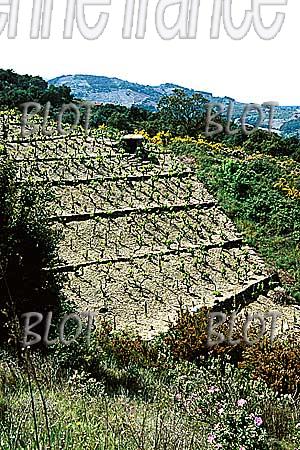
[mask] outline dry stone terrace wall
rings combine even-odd
[[[53,268],[44,268],[67,273],[64,292],[83,311],[91,310],[96,312],[100,321],[102,317],[111,321],[115,329],[127,329],[147,338],[167,329],[170,321],[176,320],[178,314],[183,307],[211,306],[227,307],[240,301],[244,293],[252,292],[256,287],[269,281],[271,275],[258,255],[243,243],[242,236],[237,233],[232,223],[221,210],[202,184],[198,181],[193,167],[165,152],[153,148],[150,160],[127,154],[118,144],[118,137],[107,131],[90,131],[88,136],[79,130],[65,137],[57,136],[51,138],[40,135],[21,140],[17,124],[10,121],[9,136],[9,155],[14,158],[18,167],[17,180],[21,183],[30,178],[39,183],[46,183],[55,198],[48,204],[50,225],[62,231],[62,239],[59,245],[59,260]]]

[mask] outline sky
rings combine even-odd
[[[69,39],[63,39],[64,24],[68,0],[53,0],[53,14],[49,37],[44,39],[30,37],[33,4],[50,0],[20,0],[20,8],[15,37],[9,39],[7,35],[7,26],[0,35],[1,60],[0,68],[10,68],[21,74],[27,73],[41,76],[47,79],[69,74],[89,74],[116,77],[144,84],[156,85],[161,83],[170,82],[194,89],[207,91],[219,96],[227,95],[240,101],[259,103],[275,101],[282,105],[300,105],[300,92],[298,88],[300,69],[298,53],[300,5],[299,0],[286,0],[287,6],[283,5],[283,0],[264,0],[264,3],[274,3],[262,8],[262,19],[266,27],[272,23],[277,11],[285,14],[284,22],[280,32],[273,39],[264,40],[258,35],[253,26],[245,37],[239,40],[234,40],[229,36],[221,23],[219,39],[211,39],[210,32],[214,4],[219,0],[200,0],[199,14],[192,16],[197,23],[197,31],[195,39],[181,39],[177,37],[167,40],[160,36],[155,16],[155,11],[158,5],[168,0],[148,0],[149,6],[145,22],[146,26],[144,39],[135,39],[138,4],[143,5],[147,0],[135,0],[136,6],[131,39],[124,39],[122,35],[126,2],[128,6],[132,0],[90,0],[85,3],[96,3],[101,6],[89,6],[85,8],[86,20],[91,27],[96,21],[101,11],[108,14],[107,25],[102,35],[94,40],[88,40],[82,35],[75,21],[73,37]],[[232,0],[232,18],[236,26],[241,23],[246,11],[251,9],[251,0]],[[171,27],[177,20],[179,4],[190,0],[185,0],[166,9],[165,16],[166,26]],[[0,5],[0,13],[8,12],[8,7]]]

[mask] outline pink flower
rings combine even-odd
[[[239,407],[243,407],[247,402],[247,400],[243,399],[239,399],[237,402],[237,404]]]
[[[179,393],[178,392],[175,396],[175,400],[178,401],[180,401],[182,399],[182,395]]]
[[[212,393],[217,392],[220,390],[214,386],[211,386],[208,390],[208,392],[212,394]]]
[[[216,437],[214,434],[210,433],[208,436],[208,439],[207,439],[209,443],[213,443],[215,441]]]
[[[263,421],[261,417],[256,416],[254,419],[254,421],[255,425],[259,427],[260,426],[262,425]]]
[[[243,446],[240,446],[239,450],[245,450],[247,449]]]

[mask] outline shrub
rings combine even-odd
[[[232,365],[218,359],[208,359],[207,363],[195,369],[192,365],[186,365],[186,372],[181,368],[177,379],[173,382],[174,396],[179,409],[184,409],[194,423],[203,421],[206,425],[206,439],[209,448],[221,448],[225,450],[239,449],[244,448],[248,450],[274,450],[277,440],[277,435],[288,437],[292,433],[297,440],[297,434],[295,427],[295,420],[297,415],[291,416],[291,421],[288,427],[280,418],[287,408],[293,409],[295,405],[291,398],[284,398],[277,395],[268,388],[264,382],[254,380],[243,370],[234,368]],[[278,428],[274,433],[274,420],[277,420]],[[269,407],[271,403],[273,408],[271,413]]]
[[[275,392],[283,393],[298,394],[300,386],[300,361],[299,344],[296,337],[278,337],[272,345],[267,341],[263,342],[259,345],[245,347],[242,354],[242,359],[238,365],[242,368],[246,368],[250,369],[254,378],[264,380]]]
[[[201,363],[209,357],[219,357],[224,361],[229,361],[233,364],[249,371],[254,379],[262,380],[275,392],[286,394],[294,394],[299,392],[300,384],[300,362],[299,343],[296,337],[278,336],[271,345],[270,338],[266,336],[253,345],[246,344],[242,338],[242,319],[236,321],[233,339],[240,339],[240,343],[231,346],[225,342],[210,348],[207,346],[208,330],[208,316],[209,312],[207,308],[201,308],[198,313],[194,314],[187,312],[181,315],[178,322],[170,327],[169,331],[164,340],[164,344],[168,347],[171,356],[177,360],[195,361]],[[223,333],[226,338],[228,335],[228,320],[216,330]],[[249,328],[249,340],[254,342],[257,335],[255,326]]]
[[[15,181],[15,168],[12,161],[4,157],[0,157],[0,289],[1,301],[0,315],[1,337],[3,341],[17,332],[16,327],[22,313],[31,311],[42,312],[50,310],[56,312],[59,306],[59,279],[50,272],[42,271],[45,267],[50,266],[55,257],[56,241],[58,236],[47,226],[45,203],[49,200],[46,188],[37,187],[32,183],[25,183],[20,186]]]
[[[187,311],[181,314],[177,323],[171,325],[164,339],[164,343],[168,348],[173,358],[177,359],[184,359],[189,361],[193,361],[197,360],[201,357],[207,357],[209,352],[207,344],[208,309],[204,307],[200,309],[197,314],[192,314]]]

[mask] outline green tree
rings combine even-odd
[[[269,154],[273,156],[277,156],[284,155],[291,156],[299,151],[299,143],[298,139],[294,138],[285,138],[275,133],[262,130],[258,130],[248,136],[243,145],[245,150],[251,152],[256,152]]]
[[[70,103],[73,99],[70,88],[66,86],[56,87],[52,86],[48,86],[47,82],[40,77],[36,77],[28,75],[20,75],[11,70],[6,70],[0,69],[0,106],[4,107],[15,108],[19,107],[20,104],[27,102],[37,102],[43,104],[50,100],[52,107],[58,107],[65,103]]]
[[[112,113],[112,115],[108,118],[107,123],[107,125],[113,128],[120,130],[131,131],[127,129],[130,127],[128,117],[128,111],[124,112],[120,112],[116,111]]]
[[[176,135],[196,137],[205,128],[206,108],[207,101],[200,93],[195,93],[190,96],[186,94],[184,90],[179,89],[175,89],[172,95],[168,96],[163,96],[158,103],[158,111],[162,129],[167,130]]]

